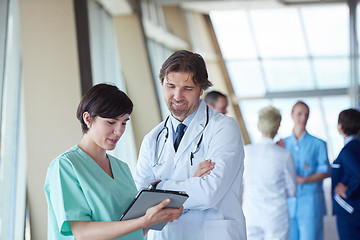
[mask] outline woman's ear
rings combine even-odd
[[[337,129],[341,136],[342,135],[345,139],[346,136],[343,131],[342,126],[342,124],[338,123],[337,128]]]
[[[89,113],[88,112],[84,112],[83,115],[83,119],[88,128],[89,130],[90,128],[92,123],[91,121],[91,117]]]

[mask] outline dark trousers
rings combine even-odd
[[[360,240],[360,211],[355,211],[351,214],[337,215],[336,218],[337,227],[340,240]]]

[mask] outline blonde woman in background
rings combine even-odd
[[[273,140],[277,133],[281,122],[281,116],[279,112],[276,108],[270,106],[259,110],[258,128],[262,135],[262,139],[259,142],[245,146],[244,175],[244,185],[243,206],[246,222],[248,240],[261,239],[270,239],[287,240],[289,233],[289,219],[286,198],[295,196],[296,192],[296,178],[294,162],[290,152],[275,144]]]

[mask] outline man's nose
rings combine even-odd
[[[182,91],[180,90],[175,90],[174,92],[174,96],[175,100],[179,101],[180,100],[182,99]]]

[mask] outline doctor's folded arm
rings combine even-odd
[[[182,239],[203,239],[246,240],[245,220],[241,205],[241,193],[244,152],[240,130],[235,120],[222,114],[208,106],[200,97],[207,88],[212,85],[208,78],[205,62],[199,54],[183,50],[174,53],[165,61],[160,71],[160,80],[163,86],[164,98],[171,114],[147,134],[142,143],[134,177],[137,188],[141,189],[156,181],[160,180],[156,188],[179,191],[184,191],[190,196],[184,204],[184,209],[180,218],[166,225],[162,231],[150,230],[147,237],[149,240]]]

